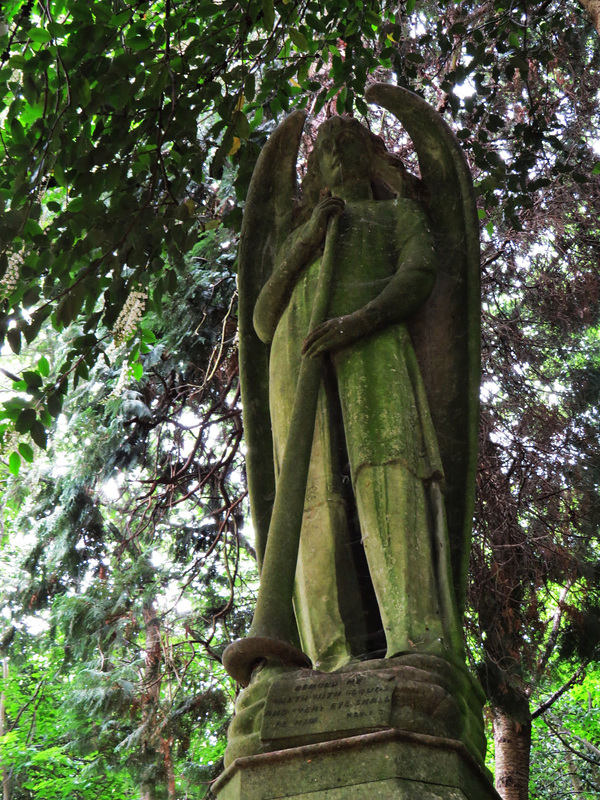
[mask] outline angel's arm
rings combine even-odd
[[[286,308],[299,275],[316,257],[324,242],[328,221],[331,216],[341,213],[344,203],[340,198],[328,197],[316,205],[310,220],[293,232],[285,241],[276,260],[273,272],[261,291],[255,306],[253,320],[255,329],[261,340],[267,343],[271,341],[280,318]]]
[[[427,299],[433,288],[437,270],[437,259],[432,238],[424,213],[416,206],[410,209],[404,208],[399,228],[402,232],[397,270],[381,293],[363,307],[350,314],[327,321],[311,332],[305,341],[303,350],[306,355],[313,356],[328,351],[342,348],[366,336],[371,335],[392,324],[404,321],[414,314]]]

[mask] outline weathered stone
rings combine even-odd
[[[280,679],[271,685],[265,704],[260,736],[262,742],[269,743],[271,749],[281,749],[288,742],[308,741],[326,734],[329,739],[363,730],[389,728],[391,723],[392,697],[395,688],[394,677],[391,673],[360,672],[356,671],[342,673],[302,675],[300,672],[294,680]]]
[[[226,649],[223,662],[231,674],[246,685],[260,660],[299,666],[307,655],[316,669],[333,672],[358,657],[419,652],[458,656],[462,653],[460,613],[465,583],[464,567],[470,538],[478,379],[478,225],[472,185],[461,149],[449,129],[423,100],[403,90],[380,86],[376,99],[385,104],[402,96],[400,117],[420,135],[414,139],[424,179],[422,184],[357,120],[334,116],[321,126],[309,161],[300,204],[294,201],[294,161],[303,121],[293,114],[271,137],[259,159],[250,186],[240,248],[240,358],[252,502],[262,568],[257,607],[248,639]],[[258,488],[251,475],[271,462],[276,484],[272,509],[258,498],[272,487],[270,479]],[[274,449],[266,432],[271,423]],[[252,434],[258,425],[263,439]]]
[[[415,143],[422,178],[418,180],[358,120],[333,117],[320,126],[299,199],[296,195],[295,164],[304,118],[293,113],[270,138],[257,163],[248,194],[239,255],[240,362],[250,496],[262,577],[250,636],[227,647],[222,664],[243,686],[229,732],[224,774],[215,786],[220,800],[356,800],[488,800],[496,797],[483,766],[485,749],[481,709],[484,697],[465,666],[461,622],[471,530],[478,419],[479,345],[479,266],[478,221],[471,177],[458,142],[439,115],[418,96],[397,87],[375,85],[370,97],[399,116]]]
[[[397,729],[462,741],[473,756],[483,762],[486,744],[483,731],[481,710],[484,700],[481,690],[463,665],[425,654],[409,654],[401,657],[353,663],[334,673],[265,666],[256,673],[249,687],[241,692],[236,705],[236,713],[229,730],[225,766],[242,757],[317,742],[329,741],[353,734],[364,734],[376,729]]]
[[[274,800],[281,797],[290,800],[500,800],[484,771],[460,742],[391,729],[239,759],[225,771],[213,788],[218,800]]]

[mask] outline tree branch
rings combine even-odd
[[[561,696],[577,682],[580,678],[584,676],[588,662],[584,662],[576,671],[567,682],[554,693],[532,713],[531,718],[533,720],[547,711],[554,703]]]

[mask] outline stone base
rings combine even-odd
[[[332,673],[281,666],[265,666],[255,672],[249,686],[241,692],[236,702],[235,714],[228,732],[228,743],[224,760],[226,769],[237,759],[306,745],[329,742],[390,729],[420,734],[441,739],[461,741],[477,761],[484,763],[486,747],[482,713],[485,697],[462,661],[453,661],[430,654],[412,653],[393,658],[354,663]]]
[[[235,759],[216,782],[212,790],[219,800],[373,800],[500,800],[486,773],[460,741],[392,729]]]

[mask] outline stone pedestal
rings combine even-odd
[[[285,667],[266,666],[256,671],[249,686],[239,695],[224,760],[226,768],[214,786],[218,800],[432,800],[499,800],[484,766],[485,742],[481,710],[484,697],[462,663],[428,654],[406,654],[400,657],[353,664],[333,673]]]
[[[381,800],[500,800],[485,772],[460,741],[393,729],[339,739],[238,758],[222,774],[213,787],[218,800]]]

